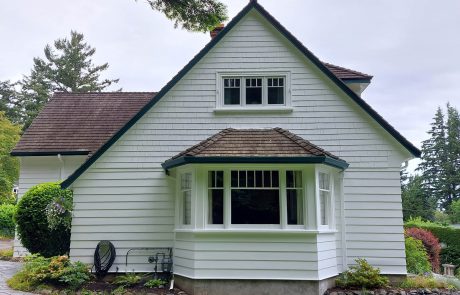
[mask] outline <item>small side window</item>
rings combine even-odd
[[[303,198],[302,175],[302,171],[286,171],[286,187],[287,221],[288,225],[300,225],[304,224],[303,211]]]
[[[240,93],[241,95],[240,86],[240,79],[238,78],[225,78],[223,79],[224,85],[224,104],[227,105],[240,105]]]
[[[190,225],[191,223],[191,203],[192,181],[192,177],[191,173],[185,173],[181,175],[181,188],[182,218],[182,224],[186,225]]]
[[[208,224],[223,224],[223,219],[224,197],[224,171],[209,171],[208,174]]]
[[[267,80],[268,100],[268,104],[271,105],[281,105],[285,103],[284,100],[285,87],[284,78],[279,77],[281,78],[268,78]]]
[[[325,173],[319,173],[319,196],[320,210],[319,215],[320,213],[320,225],[329,225],[330,215],[331,194],[331,190],[330,175]]]

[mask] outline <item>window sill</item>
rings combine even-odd
[[[267,234],[320,234],[333,233],[337,233],[337,230],[330,230],[332,229],[324,230],[317,230],[295,229],[236,229],[186,229],[182,228],[180,229],[175,229],[175,233],[182,233],[182,232],[186,233],[207,234]]]
[[[282,106],[274,106],[272,107],[263,106],[259,107],[222,107],[214,109],[214,113],[218,114],[223,113],[290,113],[294,110],[293,109],[292,107]]]

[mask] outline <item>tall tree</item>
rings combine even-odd
[[[6,117],[12,122],[16,123],[21,122],[20,111],[17,107],[17,93],[15,89],[15,85],[9,81],[0,81],[0,112],[4,112]]]
[[[402,198],[403,216],[404,220],[415,217],[420,217],[426,220],[433,220],[436,207],[436,200],[428,194],[426,190],[424,190],[422,185],[423,179],[421,176],[417,175],[407,177],[407,182],[402,182]]]
[[[102,91],[114,83],[118,83],[119,79],[105,79],[101,80],[100,75],[109,67],[108,62],[98,66],[93,64],[92,57],[97,50],[84,42],[84,35],[77,32],[71,31],[70,39],[65,38],[56,40],[53,46],[47,45],[44,50],[45,58],[36,57],[30,75],[24,77],[20,83],[21,89],[19,96],[19,108],[22,114],[22,121],[26,129],[48,100],[53,92],[77,92]]]
[[[422,142],[422,150],[421,163],[418,169],[422,172],[423,184],[423,188],[428,194],[436,199],[440,209],[449,211],[452,201],[460,199],[460,117],[458,111],[447,103],[447,120],[441,108],[437,109],[431,129],[428,133],[430,134],[430,138]]]
[[[426,193],[438,200],[442,200],[444,193],[445,173],[443,167],[446,160],[446,135],[444,115],[441,108],[439,106],[434,117],[434,121],[431,125],[431,130],[427,132],[431,137],[422,142],[422,149],[421,162],[418,169],[422,172],[423,187]]]
[[[197,31],[206,32],[211,30],[227,19],[227,10],[225,5],[219,1],[215,0],[146,0],[152,9],[159,11],[165,15],[169,19],[174,21],[175,27],[180,26],[185,29],[191,31]]]
[[[19,159],[12,157],[9,154],[14,147],[20,136],[21,127],[19,125],[11,123],[6,117],[4,112],[0,112],[0,203],[12,197],[12,189],[19,176]]]

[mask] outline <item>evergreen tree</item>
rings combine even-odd
[[[418,168],[422,175],[422,182],[424,190],[437,201],[438,207],[442,210],[449,212],[452,201],[460,199],[460,117],[458,111],[447,103],[447,120],[440,107],[436,112],[432,126],[429,132],[430,138],[422,142],[422,148],[421,163]]]
[[[17,123],[21,121],[20,111],[17,107],[17,93],[14,87],[15,85],[9,81],[0,81],[0,112],[4,112],[5,116],[13,123]]]
[[[101,91],[113,84],[118,82],[118,79],[100,79],[100,74],[109,67],[108,63],[96,66],[91,59],[97,50],[86,43],[85,44],[83,35],[72,30],[70,39],[59,39],[54,42],[54,47],[47,45],[44,50],[45,55],[45,59],[39,58],[34,58],[34,64],[29,76],[25,76],[20,83],[21,89],[17,108],[21,110],[21,120],[26,129],[49,99],[53,92],[78,92]]]
[[[431,125],[431,129],[428,133],[430,138],[422,142],[421,157],[421,161],[418,170],[422,172],[422,184],[423,188],[428,195],[439,201],[443,199],[444,193],[445,174],[443,169],[446,158],[446,135],[444,119],[444,114],[439,106],[434,117],[434,121]]]
[[[407,183],[402,183],[402,198],[403,216],[404,220],[408,220],[409,218],[420,217],[425,220],[433,220],[436,207],[436,200],[429,195],[423,188],[422,181],[423,183],[423,179],[420,175],[408,176]]]
[[[179,24],[183,28],[190,31],[197,31],[206,32],[211,30],[227,19],[227,10],[225,5],[219,1],[215,0],[177,0],[173,1],[169,0],[146,0],[152,9],[159,11],[165,15],[169,19],[174,21],[176,28]]]
[[[19,173],[19,161],[16,157],[11,157],[10,153],[19,139],[21,129],[19,125],[13,124],[7,119],[4,112],[0,112],[0,204],[11,198],[13,186],[18,179]]]

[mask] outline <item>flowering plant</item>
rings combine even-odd
[[[56,229],[61,225],[70,230],[71,227],[72,213],[73,206],[72,199],[64,196],[58,196],[53,199],[46,207],[46,214],[49,228],[52,230]]]

